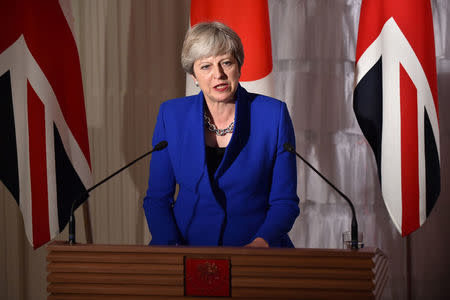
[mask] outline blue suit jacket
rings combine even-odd
[[[204,104],[203,94],[170,100],[161,105],[153,137],[153,145],[165,139],[168,143],[168,148],[153,154],[150,164],[149,186],[144,202],[144,208],[152,238],[151,245],[185,244],[190,245],[218,245],[241,246],[251,242],[255,237],[263,237],[271,247],[293,247],[292,243],[287,235],[299,213],[298,198],[296,193],[297,177],[295,156],[284,150],[283,145],[287,142],[295,144],[293,127],[285,103],[270,97],[249,93],[239,85],[236,94],[235,129],[222,161],[214,175],[213,182],[209,179],[205,156],[205,152],[203,116]],[[178,182],[179,186],[178,198],[174,201],[175,187]]]

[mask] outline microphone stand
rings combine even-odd
[[[90,192],[110,179],[137,162],[152,153],[156,151],[160,151],[167,147],[168,144],[167,141],[161,141],[150,151],[142,155],[126,165],[107,177],[88,189],[80,195],[77,200],[76,198],[72,203],[70,214],[69,223],[69,239],[68,244],[76,244],[75,233],[75,220],[74,213],[75,207],[77,203],[82,203],[88,199]]]
[[[327,183],[343,198],[346,200],[350,207],[352,212],[351,235],[351,249],[358,249],[358,224],[357,222],[355,209],[353,204],[347,196],[343,193],[336,187],[325,177],[317,170],[307,161],[299,154],[295,151],[295,148],[290,144],[285,142],[284,146],[285,150],[294,154],[298,157],[306,164]]]

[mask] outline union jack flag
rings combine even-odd
[[[70,17],[70,7],[59,3],[66,2],[55,0],[38,1],[28,0],[17,0],[13,1],[1,1],[0,6],[0,158],[0,179],[15,199],[20,208],[24,221],[25,230],[30,243],[36,248],[46,243],[63,230],[68,221],[72,201],[90,185],[92,180],[86,119],[79,58],[74,37],[66,17]]]
[[[440,149],[438,105],[434,37],[431,6],[429,0],[363,0],[361,8],[356,56],[356,86],[354,90],[354,110],[359,124],[375,155],[383,198],[393,222],[400,233],[404,236],[416,230],[423,224],[430,213],[440,193]]]

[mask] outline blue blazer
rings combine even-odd
[[[150,231],[152,235],[151,245],[168,245],[172,244],[241,246],[248,244],[256,237],[262,237],[273,247],[294,247],[287,234],[299,213],[298,198],[296,193],[297,181],[296,160],[294,155],[284,150],[283,144],[288,142],[295,146],[295,140],[293,126],[285,103],[266,96],[249,93],[239,85],[236,94],[235,129],[220,165],[210,181],[205,156],[205,143],[203,118],[204,106],[204,99],[202,91],[198,95],[169,100],[163,103],[160,108],[153,136],[153,146],[165,139],[168,143],[168,147],[161,151],[153,153],[150,164],[150,172],[148,190],[143,204]],[[177,183],[179,190],[176,201],[173,200]]]

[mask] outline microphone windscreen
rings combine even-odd
[[[166,141],[162,141],[160,142],[156,145],[155,146],[153,149],[153,151],[158,151],[162,150],[168,146],[168,142]]]
[[[289,152],[293,153],[295,151],[294,147],[290,144],[289,143],[285,143],[284,145],[284,149]]]

